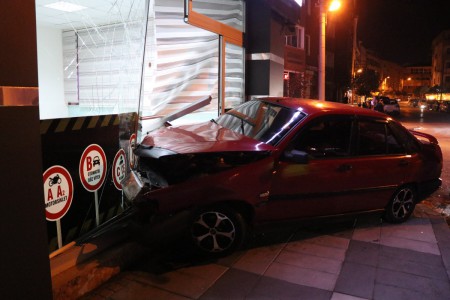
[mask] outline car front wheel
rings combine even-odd
[[[415,207],[416,201],[416,193],[413,187],[408,185],[402,187],[395,192],[392,199],[386,208],[385,218],[388,222],[395,223],[400,223],[406,221],[410,216],[413,212]]]
[[[230,209],[219,207],[216,208],[204,209],[195,214],[191,224],[190,231],[191,239],[196,249],[203,254],[206,254],[214,256],[222,256],[230,253],[240,247],[244,242],[246,234],[246,223],[241,214]]]

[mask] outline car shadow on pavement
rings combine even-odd
[[[186,238],[181,227],[176,230],[163,226],[157,230],[152,230],[151,238],[147,235],[147,240],[143,241],[142,236],[138,238],[145,246],[145,256],[129,267],[131,271],[138,271],[148,273],[154,275],[159,275],[179,269],[187,267],[199,266],[213,263],[225,266],[230,267],[249,250],[281,244],[311,239],[326,235],[350,239],[357,223],[359,228],[372,226],[381,222],[381,215],[378,213],[341,218],[312,220],[297,222],[286,222],[278,224],[272,224],[269,226],[251,230],[248,240],[241,249],[221,258],[211,257],[196,253],[193,248],[189,247],[189,242]]]

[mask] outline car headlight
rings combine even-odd
[[[121,182],[123,192],[125,196],[129,201],[133,201],[139,194],[141,191],[143,187],[143,183],[138,173],[134,171],[131,171],[131,172],[127,174],[123,180]]]

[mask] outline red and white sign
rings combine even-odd
[[[81,157],[79,167],[79,173],[80,179],[85,189],[89,191],[93,192],[99,189],[103,183],[106,177],[107,163],[105,152],[103,150],[99,145],[95,144],[90,144],[84,151]]]
[[[122,187],[120,183],[125,177],[126,175],[126,168],[127,170],[126,163],[126,155],[124,150],[120,149],[116,154],[114,159],[112,171],[113,172],[112,176],[114,185],[118,190],[122,190]]]
[[[134,148],[135,150],[137,136],[136,135],[134,132],[130,137],[129,142],[128,153],[129,163],[131,168],[134,168],[135,160],[135,156],[133,152]]]
[[[66,214],[70,207],[72,202],[74,190],[73,189],[73,182],[70,173],[63,166],[55,165],[46,170],[43,175],[44,192],[46,215],[46,219],[49,221],[56,221],[62,218]]]

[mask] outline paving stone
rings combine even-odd
[[[440,221],[436,221],[432,222],[432,226],[436,239],[437,240],[439,244],[445,244],[450,246],[450,237],[448,225],[442,217],[438,219]]]
[[[363,298],[371,299],[373,294],[374,284],[375,286],[376,268],[368,265],[354,263],[350,262],[344,262],[341,272],[337,280],[336,285],[334,291],[337,292]]]
[[[338,276],[335,274],[328,273],[315,270],[302,268],[294,266],[275,262],[276,263],[271,264],[268,270],[266,271],[265,276],[285,281],[296,284],[332,291],[335,285]]]
[[[441,258],[444,265],[446,269],[448,274],[450,274],[450,245],[446,244],[445,244],[441,246],[440,245]],[[449,277],[450,279],[450,276]]]
[[[295,266],[303,268],[310,269],[335,274],[339,274],[342,265],[342,261],[335,260],[302,253],[283,250],[280,254],[276,259],[277,262],[281,263]]]
[[[399,224],[384,224],[381,228],[381,237],[384,238],[388,237],[392,237],[411,240],[432,243],[436,243],[437,241],[435,237],[433,229],[428,219],[412,218],[405,223]]]
[[[284,281],[266,277],[262,277],[254,289],[245,299],[248,300],[262,300],[266,299],[281,300],[305,299],[312,300],[329,300],[331,296],[332,292],[321,289],[314,288],[295,284]]]
[[[366,298],[362,298],[349,295],[338,293],[334,292],[330,300],[370,300]]]
[[[297,241],[288,244],[285,249],[291,251],[308,254],[317,256],[327,258],[343,261],[345,256],[346,249],[340,248],[329,247],[325,245],[315,244],[317,243],[311,243],[304,241]]]
[[[401,272],[408,273],[413,275],[417,275],[430,278],[441,279],[446,276],[446,270],[443,266],[439,267],[432,266],[427,264],[425,260],[421,263],[403,260],[400,258],[388,257],[384,256],[380,256],[379,267],[391,270],[395,270]]]
[[[382,245],[393,247],[408,249],[420,252],[428,253],[437,255],[441,255],[440,254],[439,248],[437,244],[411,240],[406,239],[386,237],[382,237],[381,242]]]
[[[285,244],[278,244],[265,247],[261,247],[248,250],[241,258],[234,263],[232,267],[249,272],[259,274],[263,274],[285,246]]]
[[[256,285],[260,277],[259,275],[235,269],[230,269],[209,289],[200,298],[200,300],[219,299],[246,299],[247,295],[249,295]]]
[[[381,228],[379,227],[364,227],[362,228],[356,228],[354,231],[352,238],[354,240],[365,241],[363,242],[379,243],[381,238]]]
[[[361,264],[372,266],[376,267],[378,263],[378,259],[380,252],[380,245],[366,242],[352,240],[347,251],[345,261]]]
[[[180,295],[149,285],[138,282],[134,282],[130,284],[130,285],[123,289],[106,298],[106,299],[111,300],[128,300],[132,299],[135,300],[154,299],[177,300],[185,300],[190,299]]]
[[[135,276],[134,280],[152,286],[157,287],[172,293],[186,297],[196,299],[205,293],[228,269],[222,266],[211,264],[206,265],[183,268],[174,271],[161,274],[150,274],[143,272],[134,272]]]
[[[347,249],[350,241],[349,239],[343,238],[336,236],[324,235],[322,236],[318,236],[310,238],[304,240],[304,242],[314,244],[335,248],[342,249]]]
[[[393,286],[383,285],[378,283],[375,287],[373,300],[384,300],[388,299],[403,300],[422,300],[430,297],[419,292]],[[447,299],[449,298],[439,298],[441,297],[435,298],[433,296],[432,300]]]
[[[441,267],[442,263],[441,257],[438,255],[428,253],[420,252],[408,249],[404,249],[395,247],[386,246],[382,245],[380,249],[380,255],[385,256],[391,257],[404,260],[422,263],[426,263],[432,266]]]
[[[427,295],[429,297],[438,297],[436,298],[446,296],[448,300],[448,295],[450,295],[450,284],[447,279],[441,280],[433,279],[421,276],[385,269],[378,269],[376,279],[377,284],[385,285],[395,287],[420,293]]]

